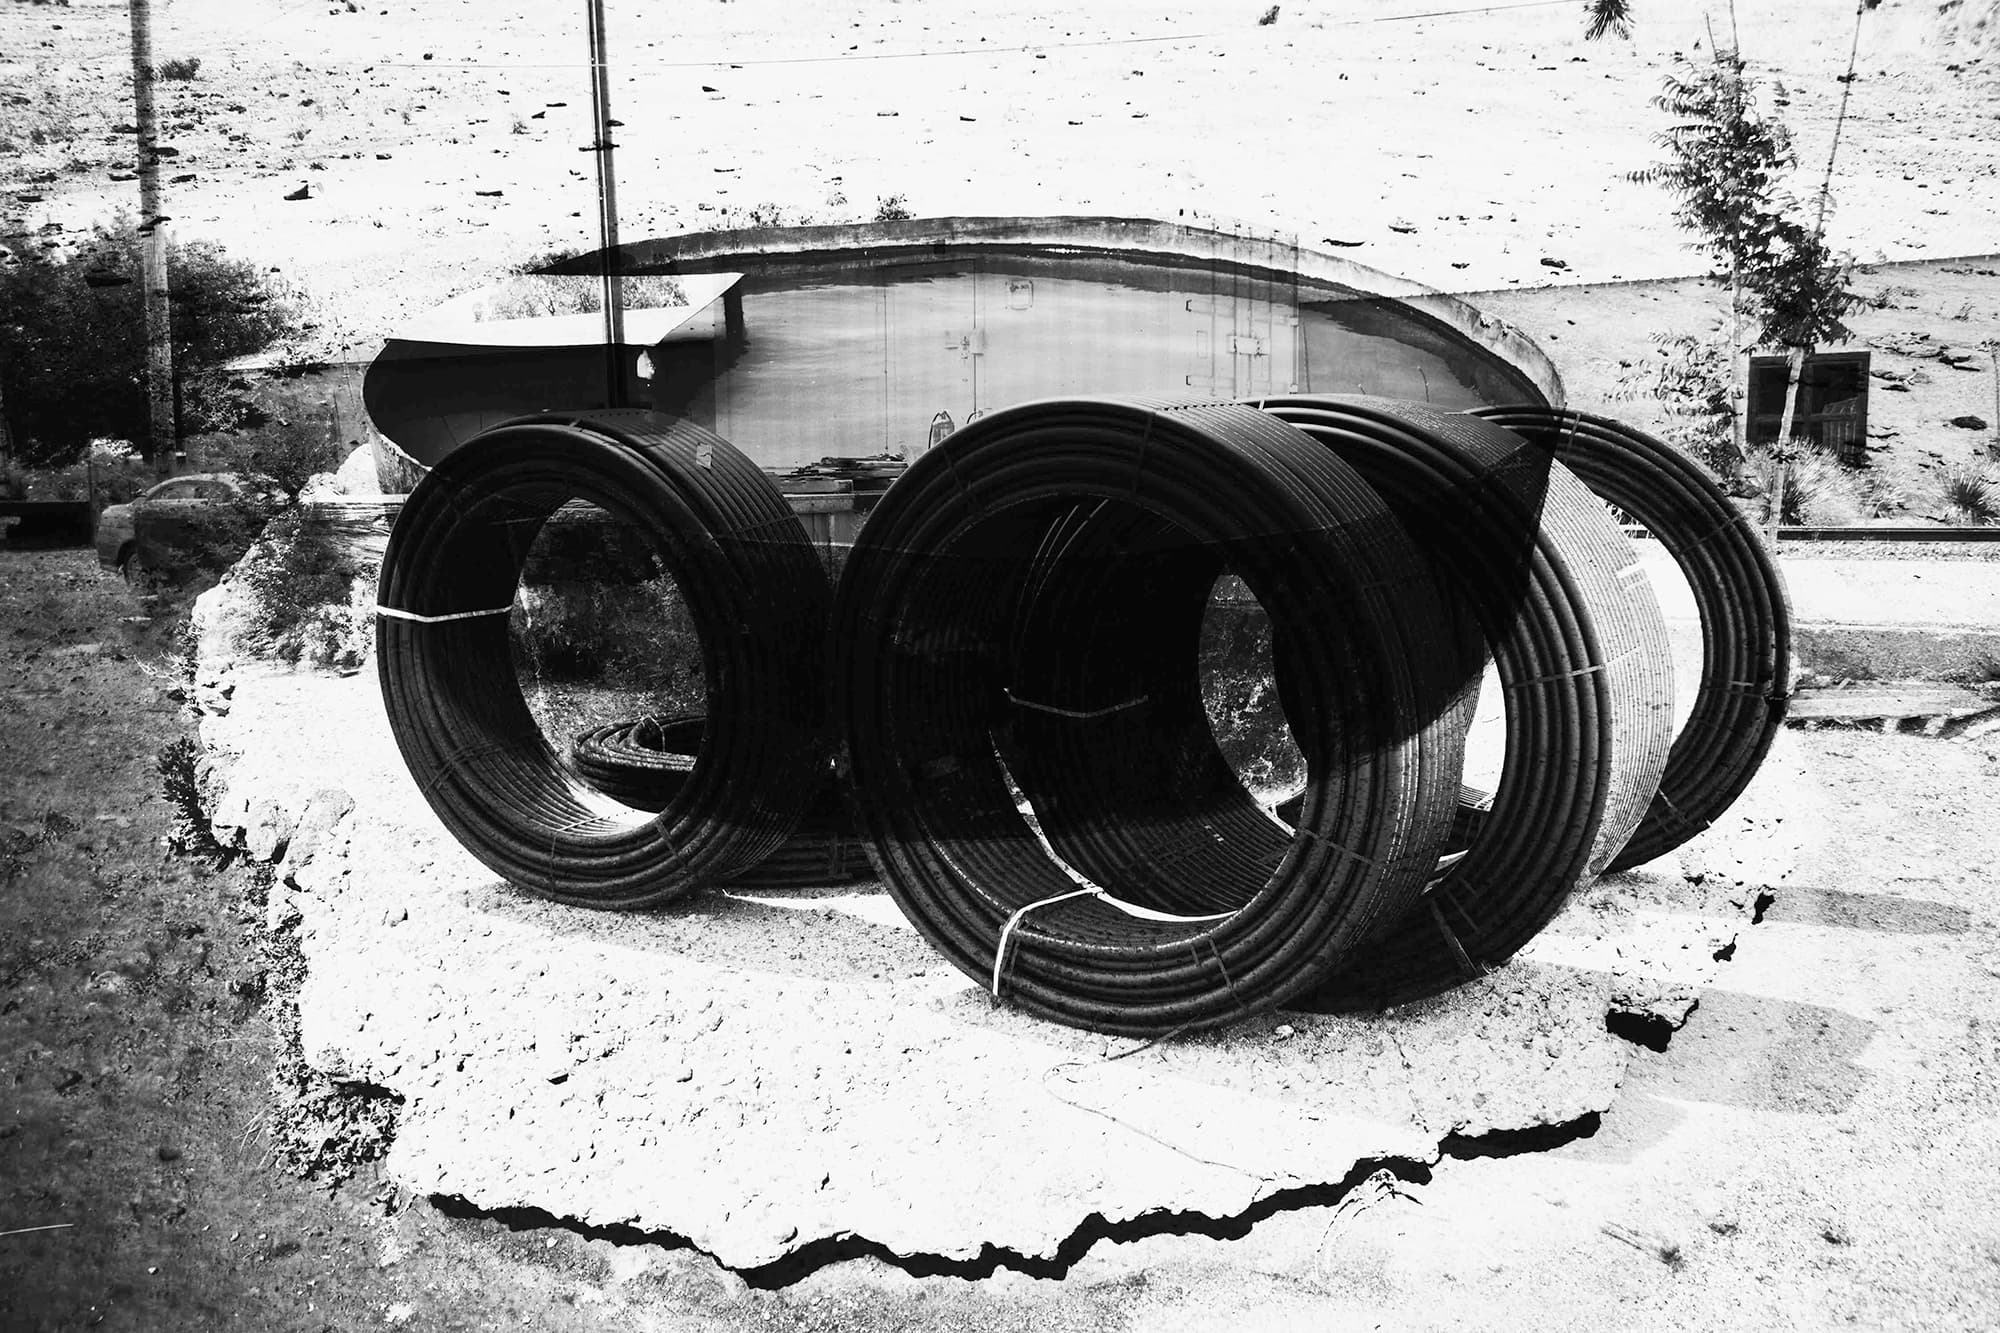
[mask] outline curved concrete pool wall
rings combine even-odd
[[[821,263],[955,257],[1023,249],[1040,250],[1052,256],[1099,257],[1185,268],[1204,268],[1288,276],[1300,283],[1346,289],[1362,297],[1385,298],[1432,321],[1515,369],[1551,407],[1564,405],[1564,389],[1554,364],[1524,332],[1452,296],[1333,254],[1275,240],[1142,219],[1108,217],[954,217],[893,222],[721,230],[621,245],[622,273],[711,272],[754,256],[768,262],[811,257]],[[549,272],[584,274],[599,272],[601,261],[594,253],[550,267]]]
[[[1089,393],[1230,398],[1289,392],[1368,392],[1461,407],[1496,401],[1563,401],[1555,367],[1522,333],[1458,300],[1338,257],[1280,242],[1142,220],[1109,218],[947,218],[904,222],[709,232],[624,245],[620,269],[628,276],[709,274],[727,279],[716,310],[649,347],[629,346],[620,363],[631,367],[645,350],[653,374],[626,378],[627,400],[688,416],[732,439],[767,467],[786,468],[830,455],[910,454],[970,416],[1030,398]],[[455,339],[432,326],[389,341],[370,369],[366,401],[379,431],[416,464],[432,464],[479,429],[524,411],[601,406],[607,399],[602,348],[537,339],[538,346],[499,346],[491,324]],[[588,276],[601,262],[593,254],[551,268],[550,275]]]

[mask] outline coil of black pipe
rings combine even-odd
[[[1471,827],[1464,855],[1432,882],[1421,908],[1376,937],[1357,965],[1342,970],[1308,1000],[1316,1007],[1350,1008],[1404,1002],[1445,990],[1511,957],[1553,918],[1580,882],[1605,870],[1640,824],[1665,766],[1672,713],[1672,673],[1664,621],[1629,544],[1591,494],[1560,465],[1508,432],[1421,404],[1358,396],[1263,399],[1259,403],[1347,461],[1388,502],[1420,547],[1439,562],[1439,580],[1468,599],[1493,657],[1505,704],[1506,750],[1498,786]]]
[[[586,783],[623,804],[654,814],[665,808],[684,785],[694,768],[704,728],[704,717],[699,714],[680,714],[663,717],[647,716],[622,719],[592,727],[575,736],[571,744],[571,760]]]
[[[1121,900],[1168,912],[1191,910],[1190,893],[1205,900],[1236,858],[1275,855],[1285,837],[1230,767],[1210,727],[1198,654],[1211,594],[1226,567],[1211,547],[1171,547],[1169,524],[1140,510],[1099,511],[1075,514],[1042,544],[1010,629],[1011,709],[995,740],[1054,849],[1082,876],[1115,889]],[[1476,625],[1426,577],[1405,607],[1410,639],[1422,645],[1422,688],[1458,739],[1470,718],[1483,658]],[[1106,709],[1106,680],[1147,703],[1143,709]],[[1426,568],[1403,532],[1382,526],[1410,569]],[[1280,673],[1287,709],[1297,710],[1297,669]],[[1462,739],[1429,766],[1462,767]],[[1276,635],[1270,651],[1289,658],[1290,642]]]
[[[1755,775],[1783,722],[1788,696],[1790,661],[1790,609],[1782,574],[1757,532],[1706,471],[1671,445],[1636,429],[1601,416],[1535,406],[1477,408],[1474,414],[1508,429],[1571,469],[1592,491],[1648,528],[1679,566],[1693,595],[1704,643],[1702,671],[1692,710],[1674,741],[1658,792],[1638,830],[1608,869],[1626,869],[1669,852],[1715,822]]]
[[[667,807],[692,775],[701,747],[706,721],[700,713],[622,719],[587,729],[572,740],[571,759],[583,780],[623,804],[655,813]],[[752,867],[735,873],[728,882],[742,887],[771,889],[844,884],[872,878],[873,870],[830,766],[823,785],[804,811],[795,830],[778,849]]]
[[[377,635],[379,674],[392,732],[421,792],[456,838],[498,875],[538,894],[588,906],[628,908],[650,905],[753,866],[783,845],[823,782],[828,754],[824,686],[827,579],[800,524],[769,478],[729,443],[693,425],[632,411],[522,417],[487,430],[438,464],[414,489],[392,532],[381,573]],[[666,808],[650,818],[596,792],[565,768],[528,710],[509,654],[508,615],[535,534],[559,506],[571,500],[587,500],[652,538],[659,558],[678,584],[701,642],[708,713],[702,751],[689,780]]]
[[[1459,804],[1451,841],[1466,854],[1435,880],[1415,913],[1384,925],[1358,959],[1294,1002],[1335,1009],[1398,1002],[1447,989],[1510,956],[1546,924],[1581,880],[1603,867],[1641,818],[1664,762],[1669,703],[1652,697],[1671,682],[1663,626],[1644,586],[1631,596],[1632,554],[1595,499],[1544,455],[1508,433],[1414,404],[1356,397],[1280,399],[1258,404],[1328,449],[1379,493],[1436,570],[1450,612],[1471,620],[1432,641],[1468,721],[1489,646],[1508,701],[1506,759],[1499,794]],[[1190,771],[1246,800],[1214,745],[1191,668],[1208,581],[1198,571],[1169,598],[1133,579],[1120,586],[1116,601],[1171,606],[1150,635],[1138,624],[1112,623],[1106,633],[1151,693],[1178,706],[1079,722],[1060,715],[1020,714],[1014,728],[1033,737],[1015,771],[1038,809],[1071,814],[1042,822],[1058,852],[1092,881],[1122,883],[1126,898],[1166,906],[1159,867],[1198,862],[1214,829],[1182,846],[1167,821],[1140,819],[1120,827],[1104,798],[1124,764],[1161,787]],[[1045,595],[1032,606],[1055,640],[1081,616]],[[1291,709],[1301,673],[1281,640],[1275,653],[1280,694]],[[1296,817],[1295,800],[1278,811]]]
[[[1076,1026],[1140,1035],[1218,1024],[1283,1001],[1336,968],[1378,919],[1406,911],[1430,873],[1450,822],[1463,745],[1427,640],[1445,621],[1428,571],[1378,497],[1327,451],[1269,415],[1229,404],[1168,408],[1105,400],[1060,400],[1008,408],[964,428],[918,459],[883,500],[855,542],[835,599],[835,702],[856,810],[890,894],[927,939],[957,966],[1029,1011]],[[1107,638],[1150,617],[1112,597],[1127,581],[1095,558],[1122,553],[1143,564],[1241,575],[1283,631],[1302,678],[1289,722],[1310,776],[1296,833],[1269,819],[1178,874],[1168,911],[1119,898],[1127,883],[1082,884],[1036,827],[1044,819],[1072,833],[1178,820],[1184,845],[1216,838],[1202,774],[1161,794],[1144,788],[1130,811],[1112,790],[1078,821],[1060,809],[1024,814],[1003,748],[1032,750],[1032,737],[1006,739],[1023,714],[1082,722],[1145,713],[1153,704]],[[1035,601],[1063,607],[1070,632],[1039,636],[1067,654],[1057,669],[1037,672],[1016,632]],[[1101,537],[1106,544],[1051,568],[1047,544]],[[1034,687],[1062,686],[1061,698],[1035,697]]]

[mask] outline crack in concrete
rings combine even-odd
[[[1678,1020],[1654,1011],[1612,1010],[1605,1015],[1605,1029],[1615,1036],[1657,1053],[1664,1053],[1669,1047],[1673,1034],[1684,1027],[1700,1005],[1696,998]]]
[[[1659,1012],[1646,1010],[1614,1009],[1605,1014],[1605,1029],[1615,1036],[1656,1053],[1664,1053],[1669,1048],[1673,1035],[1685,1027],[1700,1006],[1697,997],[1677,1020]],[[1751,903],[1752,915],[1749,923],[1752,927],[1762,924],[1768,911],[1777,901],[1777,894],[1769,887],[1760,887]],[[1720,963],[1733,962],[1740,938],[1740,932],[1712,953],[1713,960]]]
[[[620,1224],[590,1224],[531,1206],[481,1207],[455,1194],[431,1194],[428,1201],[443,1215],[462,1221],[490,1220],[514,1231],[557,1230],[622,1246],[644,1245],[698,1253],[756,1290],[778,1290],[794,1284],[831,1265],[869,1257],[916,1277],[950,1276],[969,1281],[985,1280],[1004,1270],[1059,1281],[1099,1243],[1128,1244],[1159,1236],[1197,1236],[1226,1241],[1243,1240],[1258,1223],[1281,1213],[1338,1206],[1365,1183],[1383,1173],[1408,1186],[1429,1184],[1435,1166],[1447,1159],[1499,1158],[1550,1151],[1598,1133],[1602,1112],[1591,1111],[1564,1122],[1470,1135],[1454,1132],[1440,1140],[1438,1158],[1428,1162],[1406,1157],[1376,1157],[1359,1160],[1338,1180],[1297,1185],[1274,1191],[1236,1213],[1216,1217],[1199,1211],[1161,1208],[1116,1222],[1093,1211],[1046,1256],[986,1242],[976,1257],[964,1259],[933,1253],[899,1253],[877,1241],[852,1233],[814,1238],[771,1263],[734,1268],[679,1233]]]

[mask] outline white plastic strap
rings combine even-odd
[[[1103,717],[1144,705],[1149,701],[1150,695],[1144,695],[1119,703],[1093,710],[1075,710],[1028,700],[1019,697],[1010,690],[1004,690],[1008,700],[1018,707],[1064,717],[1087,720]]]
[[[996,1000],[999,996],[1001,978],[1008,947],[1013,933],[1019,923],[1029,912],[1073,898],[1101,894],[1103,890],[1086,886],[1030,903],[1016,910],[1009,918],[1001,931],[996,949],[991,987],[991,992]]]
[[[995,999],[999,997],[1001,979],[1009,944],[1016,927],[1027,914],[1044,907],[1079,897],[1093,897],[1135,919],[1167,923],[1202,923],[1226,920],[1238,914],[1234,910],[1210,915],[1190,916],[1159,911],[1121,900],[1099,886],[1089,885],[1027,904],[1013,913],[1003,927],[996,949],[991,991]]]
[[[1138,919],[1170,923],[1198,923],[1225,920],[1237,915],[1235,910],[1215,914],[1192,916],[1164,912],[1148,908],[1119,899],[1099,888],[1096,893],[1101,900],[1127,915]]]
[[[432,615],[426,615],[378,604],[374,607],[377,615],[429,624],[510,614],[514,606]]]

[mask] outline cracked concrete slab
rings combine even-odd
[[[1459,992],[1378,1016],[1282,1014],[1148,1047],[1056,1027],[1001,1007],[923,944],[879,888],[783,892],[707,891],[654,914],[602,914],[541,901],[502,884],[442,831],[399,762],[371,672],[341,679],[241,663],[215,669],[231,686],[228,711],[202,719],[218,775],[217,832],[281,857],[294,839],[268,922],[297,932],[309,970],[299,1002],[306,1058],[334,1078],[377,1086],[405,1099],[387,1169],[411,1189],[486,1210],[531,1209],[578,1224],[682,1239],[734,1270],[768,1269],[852,1246],[935,1262],[1057,1263],[1090,1236],[1168,1218],[1243,1219],[1299,1196],[1321,1204],[1386,1163],[1421,1169],[1449,1149],[1542,1126],[1586,1126],[1614,1100],[1632,1047],[1607,1029],[1607,1014],[1645,1014],[1677,1027],[1746,925],[1762,887],[1783,877],[1810,818],[1798,765],[1784,744],[1735,812],[1682,856],[1592,885],[1522,957]]]

